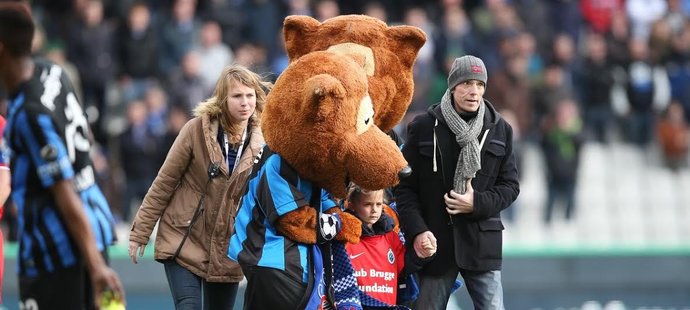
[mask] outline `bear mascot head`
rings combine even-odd
[[[310,16],[288,16],[285,21],[283,31],[288,58],[293,61],[310,52],[324,50],[347,53],[359,53],[365,57],[365,68],[369,81],[369,88],[375,112],[374,122],[383,132],[387,132],[400,122],[411,102],[414,86],[412,75],[417,54],[426,41],[426,36],[423,31],[416,27],[404,25],[390,27],[378,19],[363,15],[342,15],[327,20],[322,23]]]
[[[357,54],[348,55],[326,51],[317,51],[308,54],[295,61],[281,74],[269,96],[262,118],[263,130],[267,145],[295,168],[300,176],[315,183],[336,197],[343,199],[348,182],[352,181],[366,188],[377,189],[395,185],[399,179],[399,174],[403,174],[409,169],[400,151],[393,141],[374,124],[374,110],[370,96],[364,58]]]

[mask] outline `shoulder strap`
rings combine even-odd
[[[326,298],[331,305],[335,305],[335,301],[333,283],[333,274],[332,251],[330,242],[313,245],[320,248],[323,264],[323,268],[324,272],[323,277],[326,288]],[[316,209],[317,218],[316,231],[317,236],[322,235],[320,222],[322,213],[321,202],[321,188],[312,182],[310,202],[310,206]]]
[[[270,149],[268,145],[265,145],[259,152],[253,160],[252,168],[251,172],[243,186],[242,195],[246,195],[248,191],[249,181],[255,178],[258,174],[262,167],[270,156],[275,153]]]

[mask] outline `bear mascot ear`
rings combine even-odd
[[[283,33],[286,52],[290,62],[291,62],[309,52],[314,51],[305,42],[304,38],[309,37],[315,32],[316,32],[321,24],[319,21],[309,16],[297,15],[292,15],[287,17],[284,21]]]
[[[402,52],[397,53],[399,58],[407,68],[412,68],[417,57],[417,53],[426,42],[426,36],[419,28],[411,26],[395,26],[388,29],[388,35],[392,38],[391,43],[395,44],[393,51],[397,50]]]

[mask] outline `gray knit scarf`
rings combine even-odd
[[[451,92],[447,90],[441,100],[441,108],[442,114],[451,130],[456,135],[456,140],[460,147],[460,153],[457,162],[454,177],[454,184],[453,189],[463,195],[466,191],[465,185],[467,179],[474,178],[477,171],[481,168],[480,163],[480,148],[478,138],[481,132],[485,111],[485,105],[482,99],[477,116],[467,122],[461,118],[459,114],[454,109],[451,97]]]

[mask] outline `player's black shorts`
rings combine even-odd
[[[77,265],[37,277],[32,277],[20,276],[19,281],[20,309],[27,310],[60,309],[73,309],[77,310],[86,309],[95,309],[91,285],[87,271],[83,264],[77,264]]]

